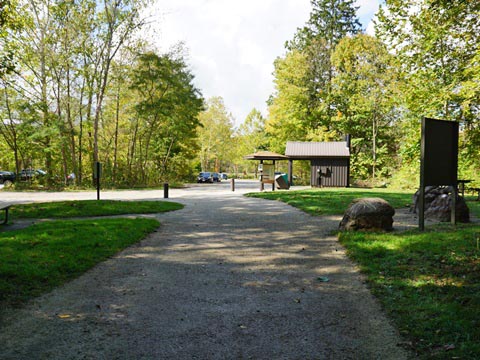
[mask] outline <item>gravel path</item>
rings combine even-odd
[[[356,268],[346,257],[343,249],[329,233],[338,226],[339,217],[313,217],[282,203],[243,197],[241,193],[256,189],[256,183],[237,183],[237,192],[231,193],[228,184],[209,185],[183,190],[170,190],[171,200],[186,204],[183,210],[155,216],[163,223],[158,231],[141,242],[94,268],[79,278],[33,301],[20,310],[3,309],[0,314],[0,359],[406,359],[410,356],[398,345],[401,340],[366,287]],[[101,198],[162,198],[164,192],[105,192]],[[49,200],[81,198],[86,194],[57,193],[58,197],[49,194]]]

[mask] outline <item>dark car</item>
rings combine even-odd
[[[46,173],[44,170],[40,169],[22,169],[20,173],[18,175],[19,180],[21,181],[25,181],[32,180],[37,177],[42,177],[46,175]]]
[[[226,173],[220,173],[219,176],[220,176],[220,180],[228,180],[228,177]]]
[[[211,172],[200,172],[198,176],[197,177],[197,183],[213,183],[214,181],[213,176]]]
[[[214,172],[212,174],[213,181],[216,182],[220,182],[221,180],[220,175],[218,173]]]
[[[16,179],[16,175],[14,172],[6,171],[0,171],[0,184],[4,184],[4,186],[10,186]]]

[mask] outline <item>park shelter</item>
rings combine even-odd
[[[268,165],[270,171],[262,171],[262,174],[260,182],[260,189],[263,190],[264,188],[264,184],[268,183],[272,184],[272,190],[275,190],[275,161],[284,160],[288,160],[288,158],[284,155],[273,152],[267,151],[262,151],[244,156],[244,159],[249,160],[258,160],[262,165],[262,170],[266,170]],[[288,188],[288,184],[284,179],[285,183],[282,183],[278,185],[283,187],[280,188]],[[265,164],[264,161],[271,161],[271,164]]]
[[[293,160],[309,160],[311,165],[311,186],[316,187],[349,187],[350,165],[350,149],[347,141],[335,142],[298,142],[288,141],[285,153],[289,160],[289,182],[292,183]]]

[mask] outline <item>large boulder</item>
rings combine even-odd
[[[452,191],[451,187],[439,186],[427,186],[425,189],[425,208],[424,215],[426,219],[431,219],[443,222],[447,222],[451,221],[451,211]],[[469,210],[464,198],[461,196],[457,195],[456,204],[456,218],[457,222],[467,223],[470,221]],[[419,202],[419,190],[413,195],[413,212],[418,214]]]
[[[393,216],[395,212],[394,208],[386,201],[380,198],[360,198],[352,201],[348,207],[339,226],[339,230],[371,230],[376,231],[380,230],[385,231],[391,231],[393,228]]]

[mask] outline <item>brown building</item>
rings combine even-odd
[[[316,187],[349,187],[350,165],[350,152],[348,142],[344,141],[340,142],[288,142],[287,143],[285,154],[289,160],[289,183],[292,183],[293,160],[310,160],[311,166],[311,186]]]

